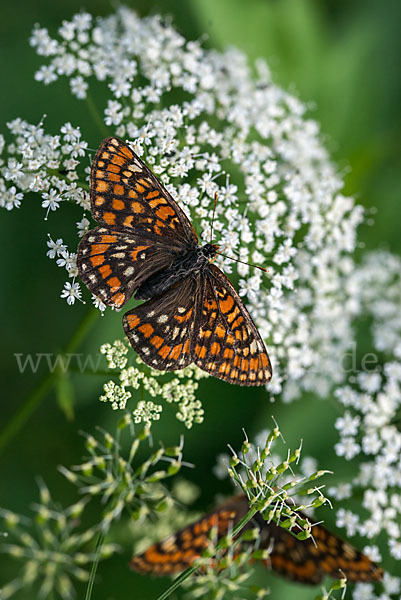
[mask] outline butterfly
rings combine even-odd
[[[77,263],[79,275],[90,290],[106,305],[120,309],[134,294],[136,299],[147,301],[124,314],[123,319],[124,329],[130,343],[145,363],[161,371],[180,370],[192,363],[216,377],[235,384],[252,386],[265,384],[271,379],[272,369],[264,343],[252,319],[235,289],[220,269],[212,263],[218,252],[218,245],[209,243],[200,246],[197,235],[190,221],[163,185],[129,146],[114,136],[103,140],[92,164],[90,181],[91,211],[99,225],[84,236],[78,248]]]
[[[345,575],[348,581],[355,582],[382,581],[383,570],[357,549],[321,525],[314,525],[312,529],[313,539],[299,540],[286,530],[272,522],[267,523],[258,512],[246,528],[259,527],[261,547],[269,549],[269,555],[264,564],[278,574],[292,581],[308,584],[319,584],[326,575],[339,579]],[[200,557],[202,552],[210,543],[209,535],[212,528],[217,528],[217,540],[226,535],[249,510],[248,501],[244,494],[240,494],[222,504],[212,512],[161,542],[154,544],[141,554],[132,558],[130,565],[133,570],[144,574],[159,575],[171,575],[184,570]]]

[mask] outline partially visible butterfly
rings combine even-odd
[[[348,581],[357,582],[381,581],[383,573],[382,569],[357,549],[321,525],[313,525],[312,532],[314,541],[310,538],[303,541],[298,540],[286,530],[273,523],[267,523],[258,513],[254,520],[247,525],[248,528],[257,526],[260,530],[260,546],[270,549],[269,556],[265,562],[266,566],[286,578],[300,583],[319,584],[326,575],[340,579],[344,573]],[[217,539],[223,537],[249,510],[246,496],[242,494],[226,502],[204,517],[161,542],[151,546],[141,555],[133,557],[130,564],[131,568],[136,571],[153,575],[170,575],[184,570],[192,564],[194,560],[200,557],[202,552],[210,543],[209,534],[212,527],[217,528]]]
[[[103,141],[92,164],[91,175],[91,209],[93,217],[100,225],[86,234],[79,245],[77,262],[79,275],[91,291],[107,305],[120,309],[135,293],[135,298],[148,301],[126,313],[122,319],[125,332],[131,344],[146,364],[159,370],[166,371],[182,369],[193,362],[202,369],[223,380],[240,385],[263,385],[271,379],[272,369],[262,338],[243,303],[228,279],[218,267],[212,264],[218,252],[218,246],[210,243],[200,246],[195,230],[185,214],[161,183],[129,146],[114,136]]]

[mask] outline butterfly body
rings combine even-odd
[[[264,343],[243,302],[227,277],[213,262],[219,247],[213,243],[200,246],[198,237],[189,219],[156,177],[128,145],[113,136],[103,141],[92,164],[91,175],[91,212],[99,226],[88,232],[79,245],[77,259],[78,273],[89,289],[106,305],[117,308],[124,306],[132,296],[145,302],[126,313],[123,318],[123,326],[130,343],[146,364],[161,371],[179,370],[194,362],[202,369],[223,380],[240,385],[264,385],[271,379],[272,369]]]
[[[199,271],[206,271],[210,261],[216,257],[218,246],[207,243],[202,247],[198,245],[189,246],[187,250],[177,255],[170,266],[156,273],[148,278],[138,289],[135,294],[135,299],[148,300],[164,292],[177,282],[192,274],[198,277]]]

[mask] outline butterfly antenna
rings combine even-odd
[[[264,272],[268,272],[268,269],[264,267],[258,266],[260,265],[255,265],[251,263],[248,263],[236,258],[232,257],[226,255],[221,253],[222,252],[218,252],[216,253],[230,260],[244,264],[248,266],[256,268],[261,270]]]
[[[210,242],[208,243],[211,243],[213,239],[213,227],[215,216],[217,201],[218,197],[218,193],[216,190],[214,198],[214,205],[212,218],[210,236]]]

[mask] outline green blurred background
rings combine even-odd
[[[311,116],[320,122],[324,139],[345,180],[345,193],[354,195],[368,210],[377,207],[373,225],[361,227],[359,254],[366,248],[385,247],[401,254],[400,218],[401,48],[401,3],[397,0],[266,0],[132,0],[125,3],[142,15],[159,13],[172,15],[177,28],[189,39],[207,35],[206,46],[221,48],[234,44],[245,51],[251,60],[261,56],[267,58],[274,80],[311,105]],[[12,434],[0,453],[1,490],[0,505],[26,514],[38,495],[34,476],[42,475],[58,500],[68,503],[75,499],[74,489],[56,471],[57,464],[72,465],[81,459],[82,443],[78,430],[92,431],[97,424],[112,430],[117,415],[97,401],[104,377],[73,375],[64,384],[75,398],[73,410],[61,410],[54,388],[43,397],[32,395],[46,376],[44,367],[33,373],[18,374],[14,353],[52,353],[64,349],[89,308],[79,304],[71,308],[59,297],[65,274],[46,258],[46,232],[73,244],[73,224],[80,218],[81,210],[67,204],[45,221],[39,198],[27,195],[20,210],[1,213],[1,345],[2,393],[1,428],[32,411],[24,425]],[[215,493],[226,489],[210,474],[217,453],[224,451],[227,441],[237,448],[242,439],[241,426],[251,435],[264,426],[271,427],[270,414],[275,414],[291,448],[304,436],[304,453],[319,457],[320,467],[348,469],[333,456],[334,431],[328,435],[323,423],[330,425],[338,410],[333,402],[323,402],[310,397],[291,406],[269,405],[263,391],[245,390],[214,381],[200,384],[206,412],[205,423],[186,434],[186,459],[197,464],[197,469],[186,474],[203,489],[196,508],[208,509]],[[0,95],[1,133],[6,133],[6,122],[19,116],[35,124],[46,114],[45,128],[55,134],[66,120],[82,127],[83,135],[95,149],[103,136],[92,121],[85,103],[71,97],[65,79],[45,87],[32,79],[41,62],[27,42],[35,21],[55,32],[60,23],[82,8],[96,15],[106,15],[113,10],[112,3],[102,0],[14,1],[0,7],[1,89]],[[94,597],[99,600],[152,598],[167,582],[150,581],[130,572],[127,567],[130,550],[101,565]],[[102,342],[122,336],[121,316],[108,312],[104,319],[99,318],[76,351],[93,353]],[[293,587],[264,572],[258,578],[273,588],[272,598],[313,598],[314,590]],[[170,413],[155,430],[155,437],[174,444],[183,429]],[[0,566],[0,584],[10,578],[13,570]],[[95,101],[100,110],[105,104],[105,92],[100,88]],[[329,512],[327,522],[334,521]]]

